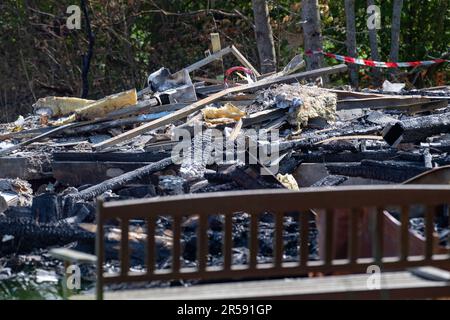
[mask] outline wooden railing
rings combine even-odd
[[[203,280],[261,278],[304,275],[310,272],[328,273],[333,272],[365,272],[368,266],[375,264],[382,265],[383,270],[399,270],[419,266],[432,266],[450,269],[450,256],[446,254],[434,254],[433,233],[434,229],[433,220],[436,210],[450,203],[450,186],[432,185],[389,186],[368,186],[325,188],[313,188],[302,191],[276,190],[262,190],[190,195],[138,200],[131,200],[103,203],[99,201],[97,220],[97,298],[103,299],[104,285],[123,282],[143,282],[159,280],[196,279]],[[147,232],[147,242],[146,271],[137,273],[130,271],[129,230],[130,221],[137,219],[145,221]],[[250,213],[249,257],[247,265],[235,265],[232,260],[233,240],[233,215],[239,212]],[[120,252],[120,274],[104,273],[104,226],[114,220],[120,220],[121,231]],[[401,207],[401,230],[398,241],[400,245],[399,255],[395,257],[383,255],[383,210],[391,206]],[[161,216],[170,217],[173,236],[171,269],[156,269],[155,264],[157,255],[155,236],[156,219]],[[273,263],[257,263],[259,215],[264,212],[275,213],[274,244]],[[410,256],[409,251],[409,208],[413,205],[426,206],[425,221],[426,244],[422,255]],[[309,261],[308,234],[310,209],[320,210],[325,216],[325,248],[320,261]],[[212,215],[222,215],[224,219],[223,231],[223,264],[218,266],[208,266],[207,260],[208,250],[208,217]],[[182,225],[185,218],[194,216],[198,217],[197,231],[197,259],[195,268],[185,268],[180,264],[182,253]],[[349,227],[348,240],[348,255],[346,259],[334,259],[333,240],[335,231],[333,215],[336,210],[342,208],[349,209]],[[283,223],[285,214],[298,214],[299,246],[298,261],[285,262],[283,258]],[[358,214],[359,210],[368,210],[373,222],[372,233],[374,249],[370,258],[359,257]]]

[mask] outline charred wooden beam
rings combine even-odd
[[[54,222],[63,218],[61,214],[61,206],[58,200],[58,196],[54,193],[45,193],[40,195],[33,198],[33,202],[31,208],[33,217],[39,222],[44,223]]]
[[[279,152],[293,149],[295,150],[305,148],[310,148],[317,143],[334,137],[358,135],[365,135],[376,134],[382,130],[382,126],[372,126],[368,127],[360,126],[350,126],[341,128],[321,133],[310,133],[302,135],[301,139],[286,141],[279,143]]]
[[[109,153],[87,152],[59,152],[53,153],[53,161],[58,162],[123,162],[136,162],[134,163],[143,162],[147,162],[146,165],[150,162],[155,162],[170,157],[170,152],[165,151],[155,147],[153,151],[139,152],[115,152]]]
[[[86,201],[91,200],[105,192],[109,190],[115,190],[137,179],[139,179],[149,175],[155,172],[160,171],[172,164],[172,158],[167,158],[160,161],[153,163],[147,165],[130,172],[125,173],[116,177],[106,180],[101,183],[88,188],[81,191],[75,194],[71,194],[67,196],[69,199],[76,200],[82,200]]]
[[[354,177],[359,177],[400,183],[429,170],[423,166],[419,166],[414,163],[409,163],[394,161],[386,161],[384,162],[372,160],[364,160],[360,163],[338,164],[329,164],[326,166],[329,173],[335,175],[342,175]]]
[[[410,161],[423,162],[423,154],[404,152],[398,152],[394,150],[380,150],[380,151],[344,152],[339,153],[321,152],[313,152],[299,155],[298,158],[306,163],[339,162],[359,162],[363,160],[376,160],[380,161],[391,160],[397,160]]]
[[[450,132],[450,112],[446,113],[420,117],[416,117],[390,124],[385,127],[383,131],[383,136],[387,143],[392,145],[399,142],[405,143],[412,142],[420,142],[431,136]]]
[[[152,162],[131,162],[87,161],[57,161],[52,163],[52,167],[53,177],[62,184],[72,186],[79,186],[87,184],[97,184],[108,179],[119,176],[125,173],[130,172],[148,165]],[[139,182],[148,183],[148,181],[135,180],[134,182]]]
[[[362,108],[383,109],[388,108],[393,109],[391,108],[407,109],[413,105],[419,108],[423,105],[430,102],[431,100],[427,98],[419,97],[395,97],[386,96],[382,97],[368,98],[361,99],[357,99],[339,100],[337,103],[337,110],[358,109]]]
[[[232,191],[241,190],[245,189],[241,187],[241,186],[234,182],[231,182],[227,183],[214,185],[210,184],[209,185],[194,192],[195,193],[203,193],[213,192]]]
[[[43,179],[51,176],[51,164],[49,159],[38,155],[27,157],[0,157],[0,178],[20,178],[24,180],[34,180]]]
[[[0,221],[0,235],[10,235],[15,237],[11,240],[0,244],[0,252],[19,252],[28,251],[37,248],[44,248],[50,246],[63,245],[77,241],[89,241],[93,243],[95,239],[95,234],[86,231],[75,225],[60,223],[38,223],[30,219],[20,219],[2,218]]]
[[[292,154],[294,155],[289,155],[280,161],[279,166],[278,172],[281,174],[291,174],[302,164],[303,160],[298,154]]]

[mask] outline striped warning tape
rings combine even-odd
[[[368,66],[382,68],[391,68],[410,67],[425,66],[440,63],[446,62],[450,62],[450,60],[440,59],[428,60],[424,61],[402,62],[383,62],[358,58],[355,58],[347,56],[339,55],[322,51],[323,50],[317,50],[313,51],[309,50],[304,53],[310,56],[316,54],[322,54],[328,57],[341,61],[348,63]]]

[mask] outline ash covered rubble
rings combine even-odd
[[[315,78],[345,71],[346,66],[339,66],[294,74],[286,73],[251,83],[208,86],[204,83],[192,83],[187,70],[175,75],[160,70],[149,80],[158,82],[139,92],[131,90],[94,101],[69,98],[51,98],[39,100],[35,107],[35,113],[11,123],[1,125],[0,179],[0,250],[2,254],[25,252],[58,246],[70,246],[88,252],[94,252],[96,198],[100,197],[105,201],[168,196],[183,194],[255,189],[322,187],[357,184],[403,183],[436,167],[450,165],[450,87],[409,92],[357,91],[320,88],[312,84]],[[235,239],[234,258],[237,263],[245,263],[247,258],[249,215],[241,211],[234,216],[233,234]],[[161,216],[157,222],[158,266],[162,268],[170,266],[171,222]],[[274,223],[270,212],[260,216],[260,262],[271,261]],[[183,265],[195,264],[196,219],[183,220]],[[222,222],[220,216],[211,218],[209,232],[210,264],[217,264],[221,258]],[[132,266],[143,264],[145,231],[140,221],[131,224]],[[295,217],[285,216],[286,258],[294,260],[298,253],[298,224]],[[120,238],[120,229],[112,222],[106,233],[108,259],[112,261],[117,257],[116,245]],[[310,220],[310,259],[317,259],[317,229],[313,215]],[[253,142],[260,151],[277,150],[278,155],[264,162],[249,151]],[[448,219],[437,219],[436,227],[443,245],[448,232]],[[278,138],[254,142],[253,132],[275,131]],[[172,152],[184,142],[184,157],[181,162],[174,163]],[[419,215],[411,219],[411,227],[419,232],[424,224]],[[273,164],[278,169],[269,175],[261,173]],[[187,139],[177,140],[180,130],[189,135]],[[211,132],[219,132],[224,145],[217,145],[217,136]],[[199,127],[202,134],[191,136]]]

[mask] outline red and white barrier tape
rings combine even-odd
[[[415,67],[419,66],[423,66],[446,62],[450,62],[450,60],[440,59],[428,60],[424,61],[402,62],[383,62],[358,58],[348,57],[350,56],[344,56],[326,52],[319,50],[313,51],[309,50],[304,53],[310,56],[314,54],[322,54],[333,59],[341,61],[348,63],[369,66],[371,67],[386,68]]]

